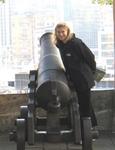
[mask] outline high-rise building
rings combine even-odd
[[[6,65],[9,63],[10,63],[11,59],[10,55],[11,51],[11,16],[10,1],[6,0],[6,3],[0,4],[0,57],[1,55],[0,60],[1,60],[0,62],[0,66],[1,64],[1,63]]]
[[[42,34],[48,31],[53,31],[56,23],[63,21],[69,22],[73,29],[77,37],[81,38],[88,46],[92,50],[95,55],[98,64],[100,65],[100,60],[104,60],[103,61],[106,67],[107,73],[113,74],[113,63],[110,63],[114,60],[113,49],[113,39],[112,30],[113,26],[112,13],[112,7],[107,5],[108,6],[93,5],[90,0],[85,6],[84,1],[74,0],[63,0],[59,1],[55,0],[44,0],[44,2],[40,0],[29,0],[31,1],[25,0],[6,0],[6,3],[0,4],[0,57],[0,62],[1,66],[5,65],[7,69],[8,67],[15,72],[26,72],[35,67],[36,68],[38,67],[39,59],[39,51],[40,49],[39,40]],[[109,38],[105,41],[104,39],[110,36],[111,33],[112,38]]]

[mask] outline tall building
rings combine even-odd
[[[9,62],[10,64],[11,56],[10,58],[11,48],[11,7],[10,2],[11,1],[7,0],[6,1],[5,3],[1,3],[0,6],[0,57],[1,55],[0,60],[0,65],[4,65],[2,64],[7,65]]]
[[[109,77],[113,72],[113,62],[114,58],[113,51],[113,39],[112,30],[113,26],[112,13],[112,7],[108,6],[93,5],[90,0],[88,2],[85,6],[84,1],[74,0],[63,0],[59,1],[55,0],[44,0],[44,2],[40,0],[19,0],[6,0],[6,3],[0,5],[0,57],[0,62],[1,66],[6,66],[6,71],[10,69],[16,73],[23,72],[27,72],[31,69],[38,67],[39,59],[39,53],[40,49],[39,40],[42,34],[48,31],[53,31],[56,23],[63,21],[69,22],[72,26],[74,31],[76,35],[84,41],[93,52],[95,55],[98,64],[99,66],[102,59],[105,65]],[[112,36],[112,38],[108,37]],[[104,39],[107,38],[107,40]],[[5,69],[3,68],[0,69]]]
[[[77,1],[69,0],[66,1],[69,3],[65,6],[64,7],[65,20],[70,21],[71,21],[73,25],[73,29],[76,35],[77,36],[83,40],[94,53],[97,61],[97,65],[102,67],[105,69],[106,69],[107,74],[111,74],[110,75],[114,73],[114,50],[113,43],[114,45],[113,34],[113,18],[112,16],[113,12],[112,6],[108,5],[101,6],[97,4],[97,5],[92,4],[90,3],[87,5],[82,4],[77,5]],[[66,10],[68,9],[69,11],[67,12]],[[73,6],[76,4],[76,7]]]

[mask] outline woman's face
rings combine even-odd
[[[63,42],[66,41],[67,35],[68,37],[68,32],[67,28],[63,27],[60,27],[56,29],[56,35],[59,40]]]

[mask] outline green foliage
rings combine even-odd
[[[112,5],[113,4],[113,0],[92,0],[92,3],[95,3],[93,4],[97,3],[101,5],[108,4],[108,5]]]
[[[5,0],[0,0],[0,2],[5,3]]]

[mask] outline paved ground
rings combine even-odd
[[[94,142],[93,143],[93,150],[115,150],[115,134],[114,136],[109,134],[104,135],[106,134],[102,135],[100,135],[99,139],[98,139]],[[44,143],[40,143],[42,144],[35,145],[32,147],[29,146],[29,148],[27,145],[26,150],[70,150],[68,149],[73,150],[80,150],[80,147],[76,148],[75,147],[75,146],[70,143],[71,144],[64,143],[54,144]],[[16,150],[16,146],[15,142],[10,142],[7,134],[1,134],[0,137],[0,150]]]

